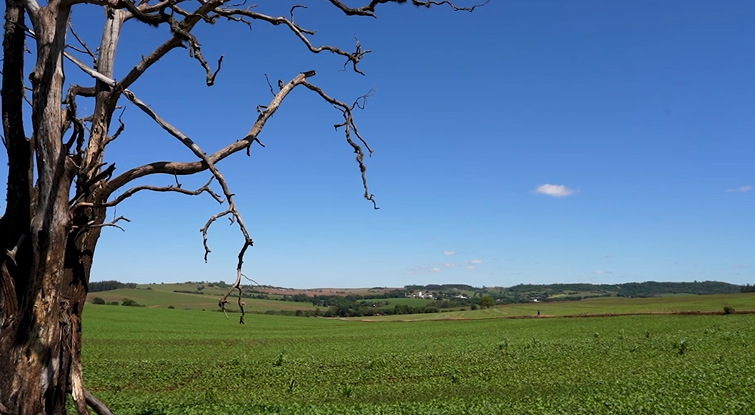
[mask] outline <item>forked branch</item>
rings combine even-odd
[[[393,3],[405,3],[407,0],[372,0],[366,5],[360,7],[354,8],[346,6],[342,1],[336,0],[329,0],[331,4],[332,4],[341,10],[347,15],[354,16],[363,16],[376,17],[375,13],[375,9],[378,4]],[[487,0],[483,3],[467,7],[461,7],[457,6],[452,2],[447,0],[441,1],[429,1],[411,0],[412,4],[418,7],[424,7],[428,8],[434,6],[440,6],[444,5],[448,6],[455,11],[463,11],[472,12],[477,8],[483,6],[491,1]]]
[[[82,202],[75,205],[74,208],[83,207],[114,207],[126,199],[143,190],[157,192],[173,192],[191,196],[196,196],[206,192],[217,202],[222,204],[224,201],[221,196],[214,192],[209,186],[214,178],[214,175],[206,184],[194,190],[183,189],[180,185],[174,186],[173,185],[165,186],[139,185],[129,189],[114,199],[105,203],[95,205],[91,203]]]
[[[372,202],[374,210],[379,209],[374,198],[374,195],[369,192],[366,175],[366,166],[364,163],[364,152],[361,146],[354,141],[351,136],[352,131],[357,138],[367,149],[370,156],[373,152],[369,145],[359,132],[353,118],[353,109],[358,108],[363,109],[367,99],[373,92],[372,90],[366,94],[360,97],[350,106],[329,96],[320,88],[305,81],[302,84],[309,89],[315,92],[326,101],[342,112],[342,114],[345,122],[333,125],[335,129],[343,127],[347,143],[351,146],[354,151],[360,171],[364,192],[364,198]]]
[[[306,35],[314,35],[315,31],[305,29],[293,22],[293,10],[297,7],[304,7],[302,6],[294,6],[291,10],[291,19],[282,16],[274,17],[253,11],[251,8],[243,9],[233,8],[217,8],[214,12],[217,16],[221,16],[229,19],[238,21],[240,17],[244,17],[252,19],[265,21],[274,25],[285,25],[303,42],[310,52],[317,53],[326,51],[346,58],[345,66],[351,63],[353,70],[358,73],[364,75],[364,73],[357,68],[357,65],[365,55],[371,52],[370,50],[363,50],[357,39],[354,52],[347,52],[339,48],[328,45],[316,46],[314,47]]]

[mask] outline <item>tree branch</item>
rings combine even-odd
[[[247,134],[242,138],[206,157],[214,164],[237,152],[249,147],[254,142],[269,118],[276,112],[287,95],[307,78],[315,75],[314,70],[298,75],[283,86],[273,98],[269,104],[259,115]],[[208,169],[207,165],[202,161],[190,162],[163,162],[147,164],[131,169],[112,179],[107,186],[108,194],[138,178],[153,174],[187,175],[196,173]]]
[[[274,17],[252,11],[250,8],[244,9],[231,9],[219,8],[213,11],[218,15],[231,19],[233,17],[242,16],[257,20],[262,20],[275,25],[286,25],[305,45],[311,52],[316,53],[327,51],[337,55],[343,56],[347,59],[344,66],[351,63],[354,71],[363,75],[365,74],[357,68],[357,65],[364,56],[372,51],[368,50],[362,50],[361,45],[357,39],[354,52],[346,52],[338,48],[327,45],[314,47],[305,35],[315,35],[314,31],[305,29],[293,22],[293,9],[298,6],[294,6],[291,10],[292,19],[288,19],[284,17]]]
[[[372,95],[373,90],[360,97],[350,106],[329,96],[320,88],[305,81],[301,84],[315,92],[322,98],[341,111],[345,122],[333,125],[335,129],[343,127],[347,143],[351,146],[354,151],[360,171],[364,192],[364,198],[371,202],[375,210],[379,209],[374,198],[374,194],[369,193],[366,176],[366,167],[364,163],[364,153],[360,145],[354,142],[351,137],[352,129],[354,134],[366,148],[371,156],[373,151],[368,144],[359,133],[356,125],[354,122],[352,113],[354,108],[358,108],[363,109],[368,97]]]
[[[146,57],[145,57],[136,65],[121,79],[119,83],[123,88],[127,88],[134,82],[151,66],[173,49],[182,45],[183,37],[182,33],[189,33],[200,19],[207,14],[227,1],[228,0],[212,0],[204,2],[192,13],[187,16],[180,22],[175,23],[175,26],[172,25],[172,29],[179,28],[180,32],[173,31],[173,36],[168,40],[158,47]]]
[[[347,6],[338,0],[329,0],[329,2],[341,10],[347,15],[352,16],[356,15],[360,16],[377,17],[374,13],[375,9],[378,4],[393,3],[405,3],[407,0],[371,0],[370,3],[364,6],[356,8],[352,8]],[[459,7],[450,1],[427,1],[411,0],[412,4],[418,7],[427,7],[447,5],[455,11],[464,11],[473,12],[476,8],[481,7],[490,2],[490,0],[487,0],[483,3],[468,7]]]
[[[82,202],[76,203],[73,207],[74,210],[81,207],[102,207],[104,208],[117,206],[121,202],[139,192],[144,190],[158,192],[174,192],[192,196],[196,196],[205,192],[211,195],[213,199],[222,204],[225,201],[209,187],[214,177],[213,175],[206,184],[195,190],[189,190],[181,188],[180,184],[176,186],[171,185],[164,186],[141,185],[129,189],[114,199],[108,202],[100,204],[96,204],[87,202]]]
[[[92,59],[93,65],[94,66],[98,65],[97,64],[97,59],[94,53],[90,50],[86,44],[78,35],[75,31],[72,24],[69,21],[68,27],[74,37],[78,42],[84,49],[85,50],[80,52],[88,54]],[[68,46],[72,48],[74,47],[70,46]],[[77,50],[79,49],[74,49]]]
[[[192,151],[199,161],[182,163],[170,162],[160,162],[144,165],[130,170],[109,181],[103,193],[106,197],[116,190],[137,178],[156,173],[169,173],[177,176],[196,173],[208,169],[217,180],[228,203],[228,209],[211,216],[201,229],[206,262],[210,252],[207,235],[210,227],[217,219],[228,216],[232,224],[236,222],[244,238],[244,242],[238,256],[236,280],[219,302],[219,307],[225,312],[228,297],[234,290],[238,291],[238,304],[241,311],[240,324],[244,322],[245,313],[242,300],[241,276],[245,252],[253,244],[242,218],[237,209],[231,192],[223,176],[214,164],[234,153],[251,146],[268,120],[277,110],[286,96],[298,85],[303,85],[341,111],[344,121],[334,125],[336,129],[343,127],[347,142],[355,152],[362,179],[365,198],[373,203],[373,207],[377,209],[376,203],[367,186],[363,148],[352,139],[352,134],[362,143],[371,155],[372,150],[360,134],[353,120],[353,108],[362,108],[371,92],[360,97],[350,106],[329,96],[321,89],[307,82],[307,78],[315,75],[315,71],[301,73],[288,83],[279,82],[279,91],[275,93],[270,104],[264,107],[258,106],[259,115],[246,136],[208,156],[195,142],[161,117],[126,87],[135,80],[150,66],[170,50],[188,40],[190,55],[198,59],[207,72],[207,85],[212,85],[217,71],[213,74],[201,54],[197,40],[189,32],[196,22],[210,11],[228,18],[241,16],[266,21],[274,25],[284,24],[299,37],[309,50],[315,53],[326,51],[347,57],[347,63],[351,62],[355,71],[361,73],[355,66],[368,51],[363,51],[357,39],[355,52],[349,53],[330,46],[313,47],[305,34],[315,34],[293,23],[293,7],[290,20],[283,17],[272,17],[246,9],[218,9],[223,0],[213,0],[216,4],[209,6],[212,2],[204,3],[195,13],[188,15],[178,24],[171,20],[173,37],[155,50],[138,64],[119,82],[87,66],[69,54],[65,56],[86,73],[122,94],[150,117],[165,130]],[[209,183],[193,192],[174,187],[136,186],[117,198],[98,207],[114,206],[141,190],[170,191],[195,195],[207,190],[216,200],[221,201],[219,196],[210,191]],[[114,223],[125,218],[120,217],[112,222],[99,225],[119,227]],[[118,0],[130,11],[137,6]],[[80,203],[75,206],[95,206]],[[219,71],[221,59],[218,63]]]
[[[35,24],[40,7],[36,0],[23,0],[24,7],[27,13],[28,13],[33,25]]]
[[[99,415],[113,415],[112,413],[106,405],[100,401],[86,389],[83,389],[85,400],[88,405]]]
[[[120,230],[125,232],[125,230],[120,226],[116,223],[122,220],[127,222],[131,221],[127,218],[123,216],[120,216],[115,218],[110,222],[98,224],[91,222],[87,224],[87,226],[93,228],[110,227],[114,227],[120,229]]]
[[[227,298],[234,290],[238,290],[238,298],[237,303],[239,307],[241,314],[239,324],[245,324],[244,319],[245,313],[244,306],[245,304],[242,300],[242,289],[240,283],[242,274],[239,272],[237,272],[237,276],[235,281],[219,302],[218,305],[224,313],[227,319],[228,317],[227,312],[225,306],[228,302]],[[243,252],[239,255],[243,256]]]
[[[33,169],[31,144],[27,140],[24,127],[24,117],[23,107],[25,98],[24,73],[25,35],[25,12],[23,2],[19,1],[5,1],[6,8],[4,12],[5,25],[2,46],[3,50],[2,63],[2,79],[0,84],[2,129],[8,165],[6,188],[6,206],[0,222],[0,249],[4,249],[12,245],[20,236],[28,231],[28,226],[31,216],[31,207],[33,188]]]

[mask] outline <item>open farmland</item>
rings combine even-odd
[[[755,412],[755,352],[755,315],[651,315],[585,318],[491,319],[454,321],[381,322],[258,315],[248,315],[246,326],[237,325],[234,317],[227,321],[221,313],[179,309],[94,306],[88,305],[84,314],[84,350],[85,376],[91,392],[109,404],[116,414],[490,414],[553,413],[576,414],[739,414]]]
[[[512,304],[473,311],[468,309],[463,311],[457,310],[438,313],[393,315],[362,317],[354,318],[375,321],[434,320],[443,319],[478,319],[532,317],[537,316],[539,310],[542,317],[618,314],[626,314],[706,312],[722,312],[724,307],[728,306],[740,311],[755,310],[755,293],[742,293],[738,294],[686,295],[665,296],[644,298],[629,298],[611,297],[591,298],[578,301]]]
[[[182,292],[175,292],[175,290],[184,291],[189,291],[189,288],[196,288],[195,284],[150,284],[139,288],[129,289],[120,289],[90,293],[87,298],[90,303],[93,298],[98,297],[108,302],[121,301],[125,298],[131,299],[142,305],[149,307],[168,307],[213,310],[217,309],[218,301],[227,290],[215,287],[208,287],[194,293]],[[270,310],[274,311],[289,310],[315,310],[316,308],[309,303],[252,298],[242,298],[246,305],[246,311],[252,313],[261,313]],[[230,311],[238,310],[236,303],[237,297],[234,292],[229,298],[230,302],[228,307]]]

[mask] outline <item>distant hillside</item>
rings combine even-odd
[[[466,294],[475,297],[486,295],[492,296],[499,303],[515,303],[536,301],[574,301],[586,298],[615,296],[620,297],[649,297],[678,294],[693,294],[697,295],[724,294],[744,292],[747,287],[728,283],[715,281],[691,282],[661,282],[649,281],[638,283],[606,284],[572,283],[562,284],[521,284],[510,287],[486,287],[480,288],[463,285],[448,284],[444,285],[412,285],[404,287],[408,292],[415,293],[422,292],[424,296],[431,294],[435,298],[441,298],[456,294]]]
[[[638,283],[606,284],[572,283],[562,284],[521,284],[510,287],[476,287],[464,284],[444,284],[408,285],[402,288],[387,288],[339,289],[335,288],[313,289],[297,289],[263,286],[244,286],[243,296],[247,301],[260,300],[258,305],[268,307],[273,305],[267,301],[279,301],[279,305],[271,308],[282,308],[283,303],[296,304],[295,309],[305,309],[317,307],[342,307],[348,303],[350,309],[368,307],[384,309],[388,304],[393,308],[400,303],[394,300],[409,297],[424,301],[423,306],[415,304],[417,308],[437,307],[443,309],[468,307],[479,304],[482,297],[492,297],[496,304],[539,302],[572,301],[601,297],[651,297],[673,295],[695,295],[726,294],[752,291],[755,286],[741,286],[718,281],[686,282],[661,282],[649,281]],[[122,299],[109,297],[125,294],[124,289],[137,300],[142,300],[138,294],[154,291],[140,304],[183,303],[177,299],[163,301],[157,300],[155,292],[175,294],[193,294],[193,300],[210,305],[226,292],[229,286],[223,282],[190,282],[174,284],[143,284],[123,283],[116,281],[90,282],[90,291],[109,301]],[[201,300],[196,297],[207,297]]]
[[[628,298],[684,295],[692,302],[699,301],[691,297],[697,294],[715,294],[722,295],[753,290],[754,286],[741,286],[720,282],[706,281],[688,283],[666,282],[651,282],[616,284],[522,284],[511,287],[475,287],[464,284],[445,284],[413,285],[395,289],[382,287],[347,289],[326,288],[301,290],[277,287],[244,286],[243,299],[247,313],[277,314],[294,316],[353,317],[472,312],[500,305],[520,303],[560,303],[552,306],[570,307],[562,303],[591,299],[577,306],[581,309],[608,301],[636,301]],[[217,300],[227,292],[229,285],[223,282],[200,282],[145,284],[121,283],[116,280],[90,284],[95,290],[89,293],[89,302],[100,305],[122,305],[207,310],[217,310]],[[668,303],[682,298],[677,296],[646,300]],[[228,308],[232,313],[236,307],[234,299]]]
[[[632,297],[653,296],[665,294],[676,294],[680,293],[689,294],[718,294],[737,293],[741,291],[742,286],[727,283],[714,281],[692,282],[655,282],[654,281],[639,283],[627,283],[618,285],[619,289],[618,296]]]
[[[588,292],[610,294],[625,297],[643,297],[673,294],[716,294],[737,293],[741,291],[741,286],[718,281],[688,282],[663,282],[647,281],[649,282],[613,284],[614,285],[581,283],[573,284],[550,284],[544,285],[522,284],[504,289],[512,293],[535,292],[541,292],[549,295],[553,295],[568,292]]]

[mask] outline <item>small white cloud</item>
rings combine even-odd
[[[566,197],[574,194],[576,191],[567,187],[563,185],[544,184],[538,187],[533,191],[536,193],[546,195],[554,197]]]
[[[747,186],[741,186],[737,188],[728,189],[725,191],[730,192],[743,192],[741,193],[747,192],[753,189],[753,186],[749,185],[745,185]]]
[[[475,267],[471,265],[467,266],[464,268],[471,270],[475,269]]]
[[[611,274],[611,272],[609,271],[598,270],[593,273],[601,275],[606,274]]]
[[[433,272],[441,272],[441,269],[436,267],[432,267],[430,271]]]
[[[453,268],[459,266],[455,263],[445,263],[441,265],[446,268]]]
[[[469,261],[469,263],[474,264],[480,264],[484,261],[478,259],[474,259],[474,260]]]
[[[454,251],[444,251],[443,253],[445,256],[449,256],[456,255],[456,252]]]

